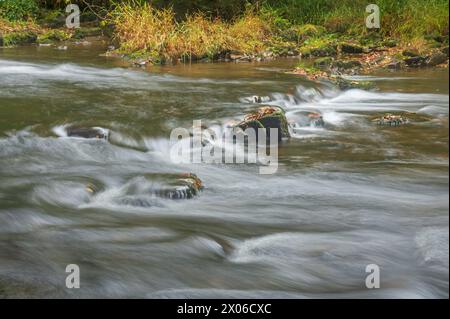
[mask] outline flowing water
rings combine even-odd
[[[294,60],[250,64],[206,64],[153,67],[146,70],[124,67],[120,61],[99,56],[104,46],[72,46],[65,52],[49,47],[31,47],[0,50],[0,297],[37,297],[214,298],[218,297],[245,298],[449,298],[449,165],[448,158],[449,78],[447,69],[373,74],[364,79],[377,82],[378,91],[351,90],[343,92],[322,83],[313,83],[283,72],[295,64]],[[176,127],[191,128],[193,120],[202,120],[205,125],[222,127],[228,120],[239,118],[256,106],[250,102],[253,95],[269,96],[272,104],[284,107],[290,122],[300,123],[305,112],[320,111],[324,117],[326,128],[298,127],[290,140],[279,146],[279,169],[274,175],[260,175],[255,164],[174,164],[169,159],[169,133]],[[158,199],[143,192],[133,195],[138,201],[123,201],[131,189],[146,189],[145,174],[194,172],[206,187],[198,198],[187,200]],[[401,127],[380,128],[370,121],[372,115],[398,111],[416,112],[428,116],[430,120]],[[69,138],[62,133],[65,125],[99,126],[110,130],[110,141]],[[366,289],[366,267],[369,263],[380,266],[381,289]],[[65,285],[67,264],[80,266],[81,289],[67,289]],[[89,182],[102,187],[93,196],[84,189]]]

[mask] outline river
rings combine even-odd
[[[449,298],[449,163],[448,159],[449,75],[446,69],[379,72],[363,78],[377,83],[378,91],[351,90],[343,92],[323,83],[314,83],[284,72],[296,65],[293,59],[244,64],[218,63],[150,67],[146,69],[128,68],[119,60],[100,56],[105,46],[95,44],[71,46],[66,50],[33,46],[0,50],[0,297],[93,298]],[[191,127],[194,119],[209,125],[222,125],[228,120],[241,117],[256,106],[248,101],[255,95],[270,96],[273,104],[285,108],[289,122],[297,122],[302,111],[320,110],[327,124],[325,128],[301,128],[279,147],[279,167],[275,175],[260,175],[255,165],[229,164],[174,164],[169,159],[169,134],[174,127]],[[154,199],[139,193],[139,198],[148,205],[130,205],[118,200],[130,186],[145,187],[144,174],[194,172],[206,186],[198,198],[187,200]],[[430,121],[389,128],[378,127],[369,121],[373,114],[398,111],[416,112],[431,117]],[[109,128],[111,141],[69,138],[57,135],[66,124]],[[80,269],[80,289],[66,289],[67,264],[77,264]],[[366,265],[377,264],[380,270],[380,289],[366,288]],[[91,197],[85,190],[86,182],[102,185],[101,191]]]

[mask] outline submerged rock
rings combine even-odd
[[[325,127],[325,122],[321,113],[317,112],[308,112],[303,111],[299,112],[295,112],[298,117],[295,121],[291,121],[289,124],[291,128],[295,131],[302,128],[308,127],[312,127],[321,128]]]
[[[204,188],[202,181],[193,173],[189,173],[185,174],[181,174],[178,178],[174,180],[172,187],[168,187],[165,189],[161,189],[155,193],[160,196],[165,198],[178,200],[179,199],[190,199],[198,195],[200,191]]]
[[[289,138],[290,136],[287,119],[284,112],[281,108],[273,106],[263,106],[254,112],[249,114],[245,116],[244,120],[235,126],[245,131],[248,128],[253,128],[255,131],[257,139],[258,137],[258,129],[262,128],[266,129],[266,136],[267,140],[270,140],[270,129],[274,128],[278,130],[278,139],[279,143],[283,138]]]
[[[313,112],[308,114],[309,122],[310,122],[310,126],[317,127],[324,127],[325,125],[325,123],[321,114],[316,112]]]
[[[122,204],[141,207],[161,206],[162,203],[157,198],[164,199],[178,200],[185,199],[191,199],[197,196],[204,188],[202,181],[194,173],[186,173],[184,174],[147,174],[143,176],[135,178],[126,185],[122,194],[113,199],[113,201]],[[88,183],[85,188],[86,192],[93,196],[105,190],[104,187],[93,183]]]
[[[377,125],[384,126],[398,126],[402,125],[407,124],[409,123],[409,119],[401,115],[394,115],[389,113],[379,117],[378,117],[372,120],[372,122],[376,123]]]
[[[86,128],[68,127],[70,128],[66,128],[67,136],[72,137],[84,138],[89,139],[103,139],[107,140],[109,136],[109,131],[106,129],[98,127]]]
[[[252,102],[255,103],[259,104],[262,103],[270,102],[270,97],[266,96],[253,96],[252,98]]]

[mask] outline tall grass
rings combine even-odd
[[[380,7],[381,15],[381,28],[380,33],[385,36],[393,36],[403,39],[410,39],[420,37],[429,34],[435,34],[448,35],[449,2],[445,0],[375,0],[371,1],[363,0],[339,0],[335,1],[323,0],[265,0],[264,5],[269,8],[275,9],[284,17],[296,24],[303,24],[308,23],[327,26],[328,31],[352,34],[362,34],[366,32],[365,23],[365,8],[370,3],[376,4]]]
[[[309,26],[315,30],[320,30],[313,25],[325,26],[323,35],[333,33],[338,35],[359,37],[368,34],[365,23],[367,0],[271,0],[249,1],[258,4],[250,5],[238,15],[231,19],[220,18],[220,13],[213,15],[207,10],[202,11],[188,12],[182,17],[171,7],[155,7],[144,0],[130,0],[115,3],[109,17],[115,28],[115,34],[121,45],[121,50],[127,53],[144,53],[161,60],[194,59],[205,57],[214,57],[225,52],[236,51],[252,54],[257,54],[265,50],[278,40],[300,42],[302,26]],[[397,38],[405,42],[419,39],[427,35],[448,35],[448,0],[373,0],[381,9],[381,30],[377,33],[381,36]],[[204,3],[204,0],[195,1],[197,7]],[[237,2],[245,0],[232,0]],[[162,1],[157,1],[161,6]]]
[[[154,55],[158,55],[161,59],[168,60],[187,59],[207,57],[213,57],[227,51],[237,51],[245,53],[257,53],[268,47],[266,42],[270,37],[270,26],[257,14],[251,10],[246,11],[243,15],[228,23],[218,18],[211,18],[202,13],[188,14],[182,22],[175,19],[175,14],[172,8],[157,9],[145,2],[133,1],[116,5],[110,16],[112,22],[115,26],[115,34],[121,44],[121,49],[126,52],[150,52]]]

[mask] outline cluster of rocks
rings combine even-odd
[[[421,123],[430,121],[432,118],[427,115],[409,112],[404,112],[396,114],[388,113],[375,115],[371,118],[372,122],[379,126],[383,126],[396,127],[412,123]]]
[[[302,119],[295,123],[288,123],[284,110],[280,107],[269,105],[263,105],[258,107],[253,111],[244,116],[243,119],[230,126],[230,128],[236,129],[243,133],[249,128],[256,130],[263,128],[266,132],[266,139],[270,140],[270,129],[277,130],[279,142],[283,140],[291,137],[290,129],[295,130],[302,127],[311,127],[324,128],[326,124],[322,114],[316,111],[306,112],[302,115]],[[163,174],[164,185],[158,188],[153,188],[146,191],[146,195],[152,195],[160,198],[176,200],[191,199],[199,195],[204,188],[202,181],[195,174],[189,173],[184,174]],[[371,119],[372,123],[380,126],[397,127],[413,122],[431,120],[428,116],[412,113],[404,112],[401,114],[395,114],[389,113],[377,115]],[[68,137],[102,140],[109,140],[109,130],[99,127],[67,127],[66,132]],[[139,206],[148,206],[142,199],[136,198],[134,193],[124,199],[127,204]],[[101,191],[101,187],[89,183],[86,187],[86,191],[93,196]],[[258,102],[269,98],[267,97],[253,96],[252,98],[253,104]],[[150,181],[157,179],[159,177],[152,175],[143,176]]]
[[[297,68],[292,73],[304,76],[311,80],[329,80],[342,89],[356,88],[369,89],[373,87],[373,84],[367,82],[353,81],[346,80],[342,75],[355,75],[368,72],[373,69],[385,68],[390,69],[394,69],[426,67],[448,66],[449,54],[449,47],[445,45],[447,39],[433,39],[434,43],[428,45],[421,54],[415,49],[402,50],[396,41],[392,40],[371,39],[366,45],[362,45],[352,42],[348,42],[324,41],[305,46],[301,51],[301,56],[312,59],[303,60]]]
[[[175,200],[186,199],[191,199],[199,195],[200,191],[202,191],[204,187],[202,182],[194,173],[184,173],[182,174],[164,174],[163,179],[164,177],[166,183],[164,187],[150,190],[148,195],[153,195],[157,197]],[[72,126],[64,128],[68,137],[99,140],[108,140],[110,135],[108,129],[97,127],[77,127]],[[92,183],[88,183],[85,188],[88,193],[92,195],[99,193],[102,189],[101,187]],[[162,176],[148,176],[144,176],[150,180],[161,177]],[[138,206],[146,206],[138,200],[134,203]]]
[[[103,30],[99,27],[81,27],[72,31],[66,31],[66,29],[51,29],[44,32],[43,31],[37,32],[32,30],[16,31],[0,34],[0,47],[9,47],[13,46],[34,44],[45,47],[48,46],[56,46],[59,48],[66,45],[59,43],[65,43],[70,40],[72,42],[76,45],[81,44],[85,45],[90,43],[82,39],[93,37],[103,36]]]
[[[404,50],[399,57],[394,58],[392,62],[386,66],[390,69],[400,69],[406,67],[416,68],[419,67],[434,67],[448,62],[449,56],[449,51],[448,47],[439,50],[435,50],[426,54],[421,54],[415,50]]]
[[[401,115],[394,115],[389,113],[379,117],[378,117],[372,120],[374,122],[378,125],[385,126],[398,126],[409,123],[409,119]]]

